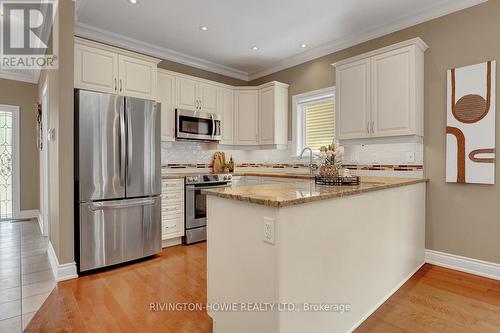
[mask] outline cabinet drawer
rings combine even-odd
[[[184,193],[180,191],[175,192],[173,191],[171,192],[166,192],[161,194],[162,204],[164,203],[167,204],[171,204],[180,202],[184,202]]]
[[[184,219],[184,207],[174,206],[168,206],[164,208],[163,207],[161,212],[162,220],[169,219],[180,218]]]
[[[175,219],[171,220],[167,220],[162,223],[162,238],[164,238],[164,236],[173,234],[177,234],[177,236],[181,236],[184,234],[184,230],[183,221],[180,219]]]
[[[162,189],[170,189],[183,190],[184,186],[184,179],[165,179],[163,180],[162,181]]]

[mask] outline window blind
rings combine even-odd
[[[305,106],[306,136],[306,146],[318,151],[321,146],[332,144],[334,137],[334,131],[335,127],[334,120],[334,101],[329,101],[327,102],[322,102],[311,104]]]

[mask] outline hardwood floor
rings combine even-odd
[[[206,243],[187,246],[178,246],[164,250],[161,255],[154,259],[69,281],[59,283],[55,289],[27,327],[26,332],[204,332],[211,332],[212,321],[205,311],[150,311],[150,302],[185,303],[206,303]],[[366,321],[357,329],[355,333],[391,333],[395,332],[416,333],[500,332],[500,282],[430,265],[426,265]]]

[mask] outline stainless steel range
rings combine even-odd
[[[206,199],[206,195],[201,192],[204,189],[228,187],[232,186],[232,174],[205,174],[207,175],[186,176],[185,188],[186,198],[185,202],[186,206],[185,234],[184,241],[185,244],[190,244],[206,240],[207,236],[206,221],[206,208],[207,204]]]

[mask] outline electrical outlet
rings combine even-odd
[[[266,217],[264,217],[264,242],[271,244],[274,244],[275,240],[274,220],[274,219]]]
[[[415,153],[413,152],[407,152],[407,156],[406,159],[407,163],[414,163],[415,161]]]

